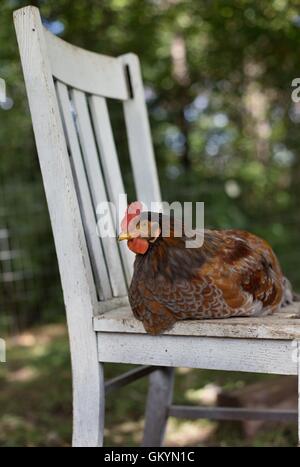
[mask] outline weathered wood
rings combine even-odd
[[[89,98],[92,117],[97,141],[100,152],[104,178],[105,178],[108,190],[109,200],[114,203],[114,207],[118,208],[119,204],[119,196],[125,194],[125,190],[122,178],[114,140],[111,126],[107,107],[105,99],[97,96],[92,96]],[[129,286],[133,271],[133,263],[135,256],[128,248],[126,242],[120,242],[119,246],[128,283]],[[117,223],[114,227],[118,233],[120,226],[116,218]],[[126,208],[125,206],[124,212],[119,214],[123,215]]]
[[[129,145],[129,149],[137,196],[139,200],[145,203],[150,210],[152,202],[161,202],[161,197],[160,190],[155,162],[152,142],[145,100],[143,84],[141,76],[139,61],[138,57],[134,54],[127,54],[119,57],[120,63],[127,68],[130,87],[132,94],[131,98],[125,101],[123,105]]]
[[[76,113],[76,118],[81,146],[86,170],[95,211],[102,202],[107,203],[108,199],[105,189],[105,185],[101,170],[98,153],[91,122],[85,94],[77,90],[72,90],[71,93]],[[101,241],[103,246],[103,250],[106,260],[110,281],[114,296],[123,296],[127,294],[127,290],[120,257],[117,244],[117,240],[115,236],[102,236]],[[115,233],[115,228],[110,211],[108,209],[107,218],[107,223],[112,235]],[[96,222],[94,226],[96,236]]]
[[[109,98],[124,100],[129,98],[123,66],[119,59],[88,51],[68,43],[44,29],[44,34],[50,61],[52,75],[56,78],[69,86],[90,94],[93,94]]]
[[[94,398],[93,403],[96,404],[94,408],[99,424],[97,430],[92,424],[90,427],[90,433],[88,433],[88,437],[83,436],[86,431],[86,426],[90,421],[86,414],[83,420],[83,426],[78,428],[77,429],[75,425],[76,419],[74,419],[73,424],[73,447],[102,447],[104,439],[105,410],[105,390],[104,367],[103,363],[99,363],[99,391],[97,386],[95,388],[94,382],[86,381],[85,384],[91,385],[95,390],[93,397]],[[84,404],[80,400],[80,409],[82,409]],[[94,366],[91,371],[94,371],[96,367]],[[83,391],[86,389],[84,387],[80,389]],[[78,364],[82,363],[79,360]]]
[[[149,387],[146,407],[143,446],[146,447],[154,447],[162,445],[166,427],[170,405],[172,401],[173,392],[174,372],[174,368],[161,367],[149,376],[150,383]]]
[[[171,330],[165,332],[164,335],[176,336],[177,335],[185,336],[222,337],[238,338],[257,339],[289,339],[300,338],[300,321],[298,313],[300,308],[299,302],[295,302],[294,304],[279,312],[271,316],[246,318],[248,317],[210,320],[186,320],[177,322]],[[94,330],[104,332],[117,332],[145,334],[144,328],[141,322],[135,319],[129,305],[116,310],[114,310],[94,319]]]
[[[14,12],[14,19],[31,114],[38,153],[51,220],[64,294],[70,339],[73,381],[73,445],[78,446],[99,446],[103,435],[103,401],[104,387],[102,370],[98,360],[96,338],[92,325],[93,308],[97,301],[80,212],[56,96],[42,23],[38,9],[31,6]]]
[[[104,255],[99,237],[96,234],[96,217],[89,189],[88,183],[82,158],[81,151],[72,110],[70,99],[69,99],[67,86],[60,82],[56,82],[56,88],[59,102],[67,141],[73,165],[81,211],[81,214],[88,246],[91,252],[90,257],[93,269],[95,284],[100,298],[106,300],[112,298],[112,293],[108,273],[106,268]]]
[[[107,300],[101,301],[96,304],[94,308],[94,315],[97,316],[101,315],[108,312],[115,310],[117,310],[121,307],[128,306],[129,301],[128,300],[128,296],[123,296],[125,297],[115,297]]]
[[[113,391],[131,383],[137,380],[150,374],[158,369],[158,367],[152,366],[143,366],[136,368],[105,382],[105,389],[106,393]]]
[[[290,341],[265,339],[245,339],[184,336],[165,335],[155,336],[140,334],[128,334],[98,332],[98,341],[99,359],[104,362],[129,363],[148,365],[153,365],[221,370],[266,373],[273,374],[296,375],[298,371],[297,363],[292,357],[294,350]]]

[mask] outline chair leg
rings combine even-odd
[[[162,445],[168,416],[168,410],[172,400],[173,392],[174,370],[173,368],[166,367],[162,367],[151,374],[149,378],[150,383],[149,388],[146,406],[143,447],[157,447]]]
[[[103,364],[99,363],[96,369],[86,368],[87,374],[83,375],[83,371],[79,376],[73,367],[73,439],[72,443],[73,447],[99,447],[103,446],[104,421],[105,407],[105,398],[104,373]]]

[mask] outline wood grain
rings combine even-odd
[[[164,335],[154,336],[139,334],[126,334],[98,332],[98,341],[99,360],[104,362],[132,363],[137,364],[206,369],[251,372],[290,375],[298,375],[298,363],[292,358],[294,349],[291,341],[283,340],[259,339],[246,339]]]
[[[78,127],[79,138],[81,144],[84,162],[94,207],[96,213],[100,203],[107,203],[108,199],[106,191],[105,184],[101,169],[98,152],[88,108],[86,95],[79,90],[72,90],[71,93],[76,113],[76,119]],[[102,236],[101,241],[107,265],[108,273],[114,297],[123,296],[127,294],[127,290],[117,243],[116,237],[110,236]],[[113,223],[113,218],[109,209],[106,218],[110,230],[113,235],[115,231]],[[96,237],[96,222],[94,225],[94,234]]]
[[[88,93],[110,98],[124,100],[129,98],[123,66],[117,58],[103,55],[88,51],[68,43],[43,28],[44,35],[51,68],[51,72],[54,77],[71,87],[82,91]]]
[[[236,338],[259,339],[300,339],[300,305],[298,302],[271,316],[247,318],[249,317],[234,318],[210,320],[187,320],[177,322],[173,328],[165,333],[165,335],[176,336],[176,335],[189,336],[225,337]],[[129,305],[106,313],[105,315],[94,318],[94,328],[96,331],[109,332],[121,332],[145,334],[144,328],[141,322],[135,319]]]
[[[99,238],[96,234],[96,216],[91,197],[88,182],[82,157],[80,145],[74,119],[72,114],[71,103],[69,98],[67,86],[60,82],[56,82],[56,89],[66,136],[73,166],[74,177],[76,182],[76,187],[80,205],[81,215],[88,247],[90,254],[90,258],[92,265],[95,283],[99,296],[102,300],[107,300],[112,298],[112,292],[101,243]]]
[[[30,6],[15,12],[14,19],[35,137],[55,242],[66,308],[71,350],[73,385],[73,446],[97,446],[102,444],[104,411],[104,383],[102,365],[99,366],[95,334],[92,325],[93,310],[97,302],[94,284],[74,182],[61,119],[58,106],[44,32],[38,8]],[[65,60],[61,53],[60,60]]]

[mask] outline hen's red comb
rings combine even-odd
[[[137,216],[139,216],[142,211],[143,207],[141,202],[137,201],[132,203],[128,206],[128,207],[125,213],[125,215],[121,223],[121,227],[122,231],[126,231],[131,220]]]

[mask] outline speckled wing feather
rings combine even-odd
[[[164,243],[153,252],[143,264],[137,265],[129,294],[129,299],[135,317],[142,321],[147,331],[152,334],[158,334],[172,327],[175,321],[185,319],[196,319],[225,318],[233,316],[251,316],[270,313],[279,307],[282,296],[282,277],[279,265],[275,256],[268,244],[262,240],[246,232],[236,231],[222,231],[209,236],[204,247],[199,254],[185,249],[176,249],[174,245],[167,250]],[[157,268],[157,257],[164,264],[164,268]],[[190,277],[183,273],[185,268],[190,270]]]
[[[155,297],[146,288],[145,290],[141,282],[140,286],[133,291],[132,288],[129,292],[129,299],[134,315],[138,320],[142,321],[145,329],[149,334],[156,335],[161,333],[171,328],[177,320],[172,311]]]
[[[213,284],[200,279],[190,282],[185,280],[172,282],[166,281],[161,281],[159,287],[156,282],[151,282],[146,285],[142,281],[137,285],[139,298],[138,301],[134,299],[134,293],[130,293],[129,297],[133,312],[136,318],[142,321],[147,332],[151,334],[158,334],[171,328],[175,321],[186,319],[198,319],[223,318],[233,316],[233,310],[229,307],[224,298],[222,291]],[[238,315],[238,310],[234,313]]]

